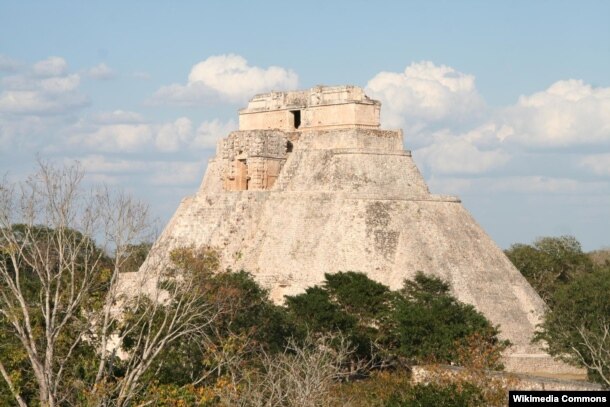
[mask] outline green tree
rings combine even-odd
[[[390,298],[390,291],[388,287],[369,278],[364,273],[352,272],[341,272],[334,274],[325,274],[325,281],[323,285],[324,289],[341,309],[346,313],[357,316],[361,322],[369,322],[373,324],[379,323],[379,318],[387,312]]]
[[[545,340],[550,354],[571,364],[587,368],[590,378],[605,385],[610,387],[610,295],[610,270],[605,269],[582,275],[570,283],[562,286],[554,293],[552,298],[553,306],[545,316],[545,320],[537,334],[537,340]]]
[[[296,320],[304,324],[308,330],[323,332],[332,331],[348,331],[354,328],[357,322],[356,318],[341,310],[340,306],[333,301],[329,293],[323,287],[315,286],[306,289],[305,293],[294,296],[286,297],[286,303],[289,310]]]
[[[450,294],[450,289],[447,283],[438,278],[425,275],[419,271],[413,281],[406,280],[395,305],[393,318],[396,322],[395,327],[400,344],[400,354],[417,362],[460,363],[460,357],[459,350],[465,346],[473,335],[478,334],[482,341],[501,349],[505,348],[509,343],[500,341],[497,337],[498,329],[492,326],[488,320],[472,306],[460,302]]]
[[[460,302],[450,294],[449,285],[440,279],[418,273],[413,281],[405,281],[403,289],[393,292],[387,287],[370,279],[363,273],[351,272],[341,272],[336,274],[326,274],[323,285],[308,288],[305,293],[292,297],[286,297],[288,310],[295,320],[303,324],[305,329],[323,333],[339,332],[352,342],[356,349],[354,356],[370,360],[377,358],[384,366],[398,358],[407,359],[413,362],[424,362],[461,363],[465,358],[465,349],[470,349],[475,334],[479,345],[486,347],[489,354],[496,355],[508,345],[497,338],[498,330],[489,323],[486,318],[471,306]],[[497,358],[489,357],[491,365],[487,368],[501,368]]]
[[[168,345],[141,381],[150,384],[139,391],[138,404],[157,403],[161,405],[212,405],[229,393],[233,398],[239,387],[248,381],[251,375],[258,375],[264,361],[284,352],[295,331],[284,307],[273,304],[268,297],[268,291],[264,289],[245,271],[234,272],[230,270],[221,271],[216,251],[209,248],[194,249],[186,248],[172,251],[171,258],[178,275],[197,275],[190,290],[201,293],[201,307],[211,307],[218,311],[213,323],[206,325],[199,336],[183,338]]]
[[[41,163],[38,171],[25,182],[16,185],[3,180],[0,184],[0,382],[0,400],[19,406],[34,405],[53,407],[60,405],[128,405],[147,385],[147,374],[159,366],[159,356],[172,344],[180,340],[202,340],[208,327],[220,313],[198,288],[199,276],[195,273],[176,274],[174,269],[161,268],[150,279],[158,285],[148,288],[143,284],[135,284],[127,294],[119,283],[119,278],[139,242],[149,238],[146,206],[125,195],[101,187],[87,193],[80,185],[84,175],[77,165],[60,168]],[[127,350],[120,359],[115,355]]]
[[[137,272],[146,259],[147,256],[152,247],[152,243],[148,242],[144,242],[136,244],[131,244],[126,246],[124,256],[124,260],[121,271],[122,273],[129,272]]]
[[[505,251],[506,254],[516,267],[545,301],[551,305],[554,291],[562,285],[572,281],[581,274],[591,272],[595,266],[588,255],[582,251],[580,243],[573,236],[561,236],[559,237],[545,237],[537,239],[532,245],[522,244],[515,244]]]
[[[320,286],[310,287],[302,294],[286,298],[286,304],[289,312],[293,319],[301,328],[301,337],[307,331],[322,333],[326,334],[339,332],[353,344],[355,351],[352,356],[363,361],[371,361],[376,357],[386,358],[392,340],[387,335],[387,328],[390,305],[392,297],[389,288],[368,278],[365,274],[350,271],[333,274],[325,274],[325,282]]]
[[[253,344],[266,352],[273,353],[283,351],[289,338],[295,336],[295,326],[289,318],[285,308],[274,304],[269,298],[269,291],[264,289],[256,282],[251,274],[243,270],[236,272],[230,270],[215,274],[212,280],[209,293],[213,296],[222,299],[225,304],[223,308],[225,311],[221,319],[215,326],[220,331],[218,336],[235,335],[246,335]]]

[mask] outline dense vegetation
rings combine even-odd
[[[600,250],[588,254],[583,252],[580,243],[573,237],[567,236],[547,237],[536,240],[532,245],[516,244],[506,251],[507,255],[547,303],[548,307],[544,322],[539,328],[536,339],[547,345],[550,354],[573,365],[586,368],[590,379],[606,386],[610,385],[610,250]]]
[[[395,291],[358,272],[348,271],[326,274],[323,282],[277,305],[269,300],[268,293],[245,271],[222,270],[216,253],[211,247],[198,250],[188,248],[171,251],[170,264],[159,264],[147,281],[137,281],[126,288],[118,284],[123,272],[136,272],[152,247],[147,242],[146,208],[123,195],[114,196],[104,189],[87,196],[78,188],[82,175],[77,168],[57,169],[42,164],[39,173],[17,188],[8,184],[0,185],[0,406],[119,406],[142,405],[171,406],[201,405],[282,406],[417,406],[421,405],[466,406],[505,404],[507,383],[484,374],[485,369],[501,369],[501,353],[509,344],[498,339],[498,331],[476,309],[453,298],[449,284],[436,277],[419,273]],[[506,253],[549,304],[549,311],[536,339],[547,342],[551,354],[588,369],[591,379],[609,385],[610,299],[610,261],[601,251],[588,257],[573,237],[543,238],[530,245],[514,245]],[[410,377],[412,365],[464,365],[463,374],[430,376],[425,384],[414,384]]]
[[[277,401],[278,405],[302,404],[308,399],[331,403],[341,395],[340,383],[366,380],[382,371],[405,374],[413,363],[460,363],[463,356],[459,351],[475,336],[490,345],[498,356],[504,345],[496,338],[497,330],[472,307],[459,302],[449,294],[449,286],[438,278],[418,274],[414,281],[406,281],[403,290],[393,291],[360,273],[350,272],[327,274],[325,282],[287,300],[285,306],[273,305],[266,293],[246,272],[221,271],[215,253],[209,250],[195,251],[185,249],[172,252],[173,267],[169,275],[189,276],[194,283],[188,286],[188,292],[172,291],[179,302],[185,296],[197,298],[196,306],[206,311],[191,320],[192,325],[199,321],[202,330],[170,343],[142,374],[132,401],[137,403],[156,402],[160,405],[219,404],[258,405],[254,402],[267,403],[275,396],[269,387],[271,375],[282,378],[288,368],[300,368],[293,379],[304,381],[311,380],[318,392],[301,395],[290,393],[297,384],[289,381],[282,384],[285,395]],[[101,389],[94,384],[98,359],[93,342],[83,342],[67,366],[62,385],[72,390],[59,404],[102,405],[119,397],[115,388]],[[3,319],[0,355],[5,367],[14,376],[12,381],[26,405],[37,405],[40,399],[27,358]],[[417,405],[414,400],[451,397],[453,405],[473,405],[468,400],[478,400],[480,393],[475,386],[456,388],[455,384],[432,387],[412,386],[405,381],[402,387],[384,395],[388,405]],[[123,350],[134,355],[142,354],[145,346],[139,324],[154,332],[163,333],[162,322],[172,311],[169,305],[150,319],[145,318],[150,299],[140,298],[138,307],[128,307],[118,329],[131,331],[122,337]],[[126,380],[132,360],[109,356],[107,381],[112,383]],[[39,282],[33,278],[27,285],[26,299],[35,305],[40,294]],[[14,405],[14,398],[5,382],[0,387],[0,400],[7,405]],[[109,286],[107,281],[96,285],[92,299],[101,298]],[[69,343],[80,329],[66,331],[62,342]],[[159,282],[168,290],[177,282],[172,278]],[[44,323],[34,322],[34,331],[42,333]],[[106,269],[114,260],[105,257],[101,267]],[[102,302],[90,307],[88,312],[99,312]],[[326,369],[328,376],[324,378],[311,377]],[[142,246],[132,246],[133,253],[140,253]],[[496,357],[491,368],[499,368]]]
[[[460,303],[450,295],[448,285],[437,278],[418,274],[414,281],[406,281],[404,290],[392,291],[361,273],[347,272],[326,275],[325,283],[308,289],[305,293],[287,298],[286,306],[275,305],[268,300],[267,293],[245,272],[216,272],[202,280],[209,302],[231,304],[211,327],[204,347],[201,343],[175,343],[164,355],[147,391],[139,401],[155,399],[170,404],[177,400],[206,400],[208,404],[271,405],[314,405],[340,403],[345,382],[355,387],[375,376],[379,381],[379,372],[385,371],[395,375],[406,374],[413,363],[459,363],[466,360],[464,350],[477,338],[477,346],[491,348],[494,355],[484,367],[499,368],[499,354],[505,345],[496,338],[497,331],[484,317],[470,306]],[[478,405],[483,394],[476,385],[436,384],[431,387],[414,386],[404,381],[402,387],[386,393],[380,405],[416,405],[415,400],[425,396],[424,400],[445,400],[444,405]],[[179,254],[182,259],[188,258],[181,272],[189,272],[188,266],[199,263],[198,254],[186,249]],[[310,393],[296,395],[296,388],[309,385],[312,389]],[[327,372],[327,379],[316,377],[322,370]],[[274,402],[275,392],[286,393]],[[293,371],[292,381],[285,377],[287,371]],[[194,386],[195,377],[201,380]],[[281,388],[270,389],[274,384]]]
[[[327,275],[324,283],[286,300],[285,306],[276,305],[246,271],[222,271],[214,250],[172,250],[170,262],[156,265],[145,281],[121,279],[137,270],[151,248],[146,242],[148,226],[146,207],[125,195],[102,189],[85,192],[79,186],[83,175],[78,167],[57,168],[43,164],[38,172],[21,185],[0,184],[0,404],[51,407],[69,405],[101,406],[158,405],[321,405],[344,404],[346,387],[391,381],[408,376],[408,368],[415,363],[470,363],[473,347],[487,351],[481,367],[499,368],[498,357],[505,344],[496,339],[497,331],[479,312],[452,297],[446,282],[420,273],[397,292],[354,271]],[[424,394],[431,391],[406,384],[385,392],[382,398],[354,400],[368,404],[408,403],[410,391]],[[461,386],[444,389],[454,400],[471,400]]]
[[[474,307],[459,302],[450,294],[448,284],[437,278],[418,273],[412,282],[407,280],[401,290],[391,291],[385,286],[370,279],[364,273],[350,272],[341,272],[334,274],[325,274],[326,280],[322,285],[309,288],[302,294],[287,298],[287,310],[300,327],[316,333],[341,332],[356,348],[356,356],[378,362],[384,365],[400,362],[406,365],[428,363],[460,364],[459,350],[476,334],[490,345],[502,349],[506,344],[497,340],[498,331]],[[497,365],[490,368],[501,368]]]
[[[590,257],[582,251],[580,243],[573,236],[562,236],[560,237],[549,237],[539,238],[530,245],[526,244],[513,244],[506,252],[507,256],[520,271],[532,286],[547,303],[552,303],[554,294],[558,288],[573,281],[583,275],[592,272],[594,264]]]

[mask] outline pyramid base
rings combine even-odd
[[[503,359],[503,363],[507,372],[529,374],[539,376],[551,377],[581,380],[586,380],[587,374],[585,369],[576,367],[569,365],[564,362],[553,359],[550,355],[544,353],[534,354],[525,354],[516,353],[507,355]]]

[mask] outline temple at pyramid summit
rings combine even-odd
[[[224,266],[249,271],[264,286],[269,288],[273,299],[280,303],[284,296],[296,294],[322,281],[325,273],[344,271],[362,271],[371,278],[396,289],[419,271],[438,276],[450,283],[453,294],[460,300],[473,305],[494,324],[500,325],[501,335],[514,344],[506,354],[505,365],[508,370],[522,372],[573,372],[574,368],[555,361],[531,341],[536,325],[541,322],[545,304],[501,250],[476,222],[456,197],[432,194],[403,144],[403,131],[380,128],[381,103],[368,97],[361,88],[353,86],[319,86],[303,91],[274,92],[257,95],[239,113],[239,128],[218,141],[216,155],[210,161],[198,191],[182,201],[137,275],[125,279],[125,284],[142,284],[153,279],[155,265],[167,260],[169,250],[180,247],[215,247],[219,252]]]

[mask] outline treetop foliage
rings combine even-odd
[[[372,280],[362,273],[350,272],[340,272],[333,274],[326,273],[323,285],[324,289],[345,312],[357,315],[361,318],[373,318],[382,312],[387,309],[390,291],[388,287]]]
[[[508,257],[543,299],[548,303],[552,300],[552,294],[559,286],[570,282],[582,274],[593,271],[594,265],[590,257],[582,251],[580,243],[572,236],[561,236],[559,237],[545,237],[537,239],[532,245],[524,244],[514,244],[505,252]]]
[[[309,288],[302,294],[286,298],[288,313],[312,332],[324,332],[341,331],[357,346],[359,357],[371,357],[371,350],[375,350],[377,356],[382,355],[389,360],[398,357],[414,363],[429,362],[460,363],[459,349],[476,332],[500,352],[508,345],[497,338],[498,330],[489,323],[486,318],[471,306],[460,302],[450,294],[450,286],[439,278],[418,273],[413,281],[406,280],[402,289],[394,291],[361,273],[353,272],[342,272],[335,274],[326,274],[322,285]],[[500,368],[499,364],[495,363],[489,368]]]
[[[473,335],[479,335],[483,342],[495,349],[498,354],[508,346],[508,342],[499,340],[497,336],[499,332],[497,327],[492,326],[488,320],[471,305],[462,303],[450,294],[448,284],[437,277],[425,275],[419,271],[413,281],[406,280],[403,287],[400,291],[401,295],[395,305],[394,317],[397,322],[395,326],[399,337],[400,350],[403,355],[408,356],[419,362],[432,362],[460,364],[461,360],[459,349],[467,344]],[[491,365],[485,367],[494,369],[501,368],[501,364],[495,362]]]
[[[587,369],[589,378],[610,387],[610,287],[610,263],[607,250],[601,250],[591,253],[585,253],[577,240],[571,236],[538,238],[532,245],[522,244],[514,244],[505,252],[509,258],[546,302],[548,306],[544,321],[540,326],[535,339],[546,346],[549,353],[558,359]]]
[[[545,341],[550,354],[575,365],[587,368],[590,379],[610,387],[610,294],[610,269],[601,269],[594,272],[585,274],[568,284],[561,286],[553,293],[552,306],[545,315],[545,320],[535,338],[540,341]]]
[[[424,275],[421,271],[416,273],[416,275],[413,281],[405,280],[403,287],[400,291],[402,295],[406,298],[412,299],[417,301],[428,302],[438,297],[454,298],[450,294],[450,287],[448,283],[437,277]]]

